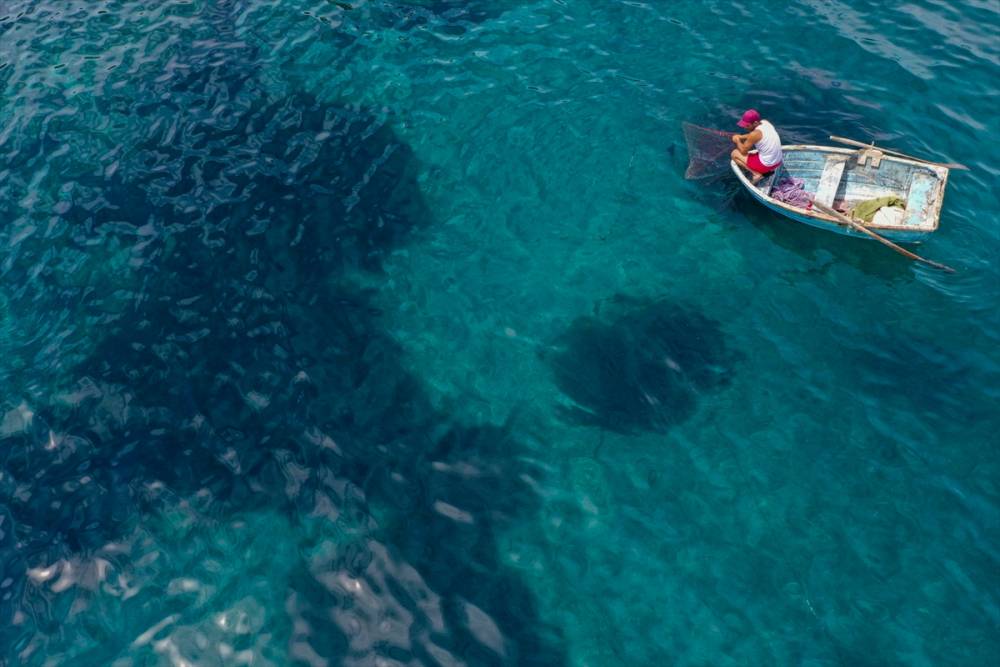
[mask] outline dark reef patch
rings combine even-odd
[[[577,422],[627,434],[643,431],[664,431],[687,418],[696,408],[698,393],[723,386],[729,382],[736,357],[729,349],[720,325],[692,308],[663,300],[648,302],[617,296],[594,316],[578,318],[556,342],[555,350],[548,358],[557,386],[574,404],[564,409],[566,417]]]
[[[48,395],[36,383],[17,388],[38,414],[26,415],[16,393],[3,397],[0,466],[0,569],[24,582],[28,569],[87,558],[156,517],[183,512],[219,529],[253,511],[278,512],[295,526],[323,520],[347,532],[334,549],[293,563],[287,584],[286,622],[277,624],[292,657],[319,656],[333,665],[358,650],[397,661],[433,664],[444,651],[473,665],[561,665],[565,659],[557,631],[539,617],[529,590],[500,560],[496,534],[508,520],[534,512],[538,498],[523,480],[539,473],[523,460],[517,435],[505,426],[461,423],[433,406],[421,381],[406,370],[402,351],[383,329],[373,291],[355,286],[360,276],[376,284],[386,257],[432,220],[419,188],[414,153],[376,115],[298,92],[275,98],[245,72],[192,65],[140,84],[140,95],[102,99],[97,106],[130,130],[113,164],[71,165],[51,236],[23,243],[17,256],[5,258],[7,276],[36,278],[10,305],[19,318],[43,306],[68,322],[84,322],[68,337],[58,328],[37,333],[39,348],[57,350],[66,338],[88,353],[76,356],[61,397]],[[29,583],[0,600],[0,641],[9,648],[34,640],[55,656],[80,643],[95,646],[85,658],[94,664],[112,661],[136,635],[75,638],[56,629],[86,594],[73,587],[57,592]],[[403,630],[362,647],[359,637],[380,635],[383,617],[358,615],[364,602],[342,579],[359,580],[383,608],[409,609]],[[148,598],[127,603],[129,622],[147,628],[185,607]],[[115,555],[115,572],[146,556],[142,551]],[[46,131],[68,141],[78,129],[65,122]],[[38,606],[16,627],[11,621],[28,603]],[[361,626],[353,633],[337,622],[347,614]],[[436,613],[425,609],[428,598],[439,600]]]

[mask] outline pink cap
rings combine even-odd
[[[744,112],[741,119],[737,124],[740,127],[745,128],[749,128],[752,124],[760,121],[761,117],[758,111],[754,109],[749,109]]]

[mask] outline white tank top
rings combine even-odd
[[[764,166],[769,167],[779,164],[784,159],[779,136],[772,124],[768,121],[762,120],[760,124],[756,129],[760,130],[762,137],[754,146],[757,150],[759,159]]]

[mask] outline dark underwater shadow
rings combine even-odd
[[[99,170],[74,182],[61,221],[68,227],[66,242],[85,248],[99,242],[134,246],[135,286],[114,306],[93,286],[63,286],[58,276],[42,276],[45,285],[66,290],[85,315],[106,308],[92,335],[100,341],[72,373],[81,380],[24,424],[3,432],[0,546],[4,571],[23,583],[27,569],[86,555],[140,527],[148,516],[183,504],[210,527],[256,509],[283,512],[292,524],[311,521],[320,507],[366,527],[365,538],[346,540],[328,558],[303,559],[289,580],[291,626],[311,629],[287,638],[298,665],[309,654],[335,665],[356,648],[356,634],[334,620],[360,603],[337,582],[342,573],[363,580],[382,605],[402,607],[409,615],[406,637],[428,633],[420,642],[379,641],[365,648],[373,658],[434,664],[444,652],[475,665],[564,664],[565,657],[557,631],[540,618],[529,590],[500,560],[496,534],[508,522],[534,513],[539,499],[523,479],[536,473],[522,461],[517,435],[508,427],[462,423],[432,406],[422,382],[405,369],[403,353],[382,327],[372,293],[352,286],[358,271],[377,278],[384,259],[432,221],[416,180],[418,166],[410,148],[373,114],[299,93],[274,100],[249,77],[193,66],[151,84],[140,96],[107,100],[107,113],[145,119],[139,137],[113,173]],[[56,593],[31,585],[0,602],[4,644],[11,647],[41,634],[51,656],[73,644],[72,631],[56,632],[72,609],[74,589]],[[156,623],[164,611],[149,600],[122,603],[122,612]],[[134,637],[105,638],[100,661],[120,654]],[[10,624],[29,597],[37,603],[28,623]],[[359,617],[363,633],[377,635],[383,618]],[[439,598],[440,615],[421,606],[427,597]]]
[[[594,316],[578,318],[556,341],[553,350],[545,355],[558,387],[573,404],[562,409],[564,417],[575,422],[625,434],[644,432],[664,432],[688,418],[696,408],[699,394],[725,386],[729,382],[739,356],[730,350],[720,325],[691,307],[664,300],[642,301],[619,295],[599,307]]]

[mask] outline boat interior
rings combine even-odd
[[[890,195],[898,196],[906,201],[905,212],[892,226],[911,229],[935,229],[937,221],[937,201],[944,191],[938,186],[942,178],[935,168],[883,155],[880,151],[856,151],[832,152],[806,148],[785,147],[783,165],[755,185],[763,195],[770,195],[773,187],[787,178],[802,179],[804,191],[813,195],[813,200],[845,212],[862,201]]]

